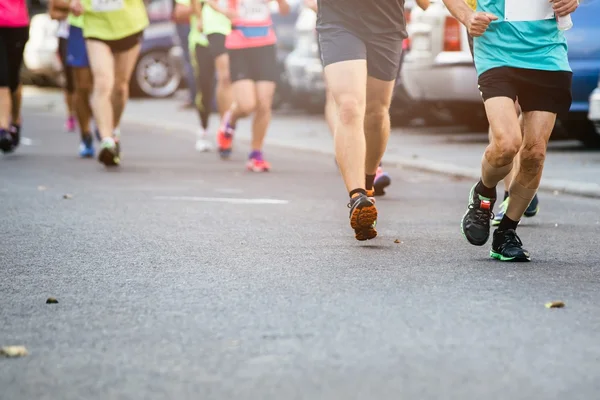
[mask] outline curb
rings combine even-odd
[[[419,158],[415,159],[410,159],[392,156],[387,158],[384,157],[385,163],[404,168],[414,170],[461,178],[476,180],[480,179],[480,170],[476,168],[461,167],[457,165],[432,161]],[[575,182],[568,181],[547,179],[540,184],[539,190],[545,192],[556,194],[556,192],[588,198],[600,198],[600,185],[595,183]],[[195,130],[187,124],[152,121],[141,121],[135,118],[124,115],[123,120],[130,123],[155,127],[159,125],[166,129],[190,132],[195,132]],[[333,147],[319,148],[310,147],[277,140],[277,138],[269,139],[270,145],[292,149],[328,155],[334,155]],[[242,140],[247,141],[244,137]]]

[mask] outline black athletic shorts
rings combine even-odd
[[[367,60],[368,75],[374,78],[385,81],[392,81],[396,79],[399,69],[402,51],[403,36],[402,32],[394,33],[369,34],[356,32],[340,24],[332,23],[327,23],[318,26],[318,39],[321,52],[321,60],[324,67],[339,62],[354,60]]]
[[[12,93],[17,89],[20,83],[20,73],[23,61],[23,56],[25,45],[29,38],[29,26],[24,27],[0,27],[0,87],[8,87]]]
[[[227,50],[225,46],[226,35],[218,33],[214,33],[206,36],[209,42],[209,50],[214,60],[221,55],[227,53]]]
[[[496,97],[510,97],[514,102],[518,99],[522,112],[537,111],[546,111],[561,115],[569,111],[572,100],[571,88],[572,80],[572,73],[565,71],[547,71],[508,67],[497,67],[489,70],[480,75],[478,80],[479,88],[484,101]]]
[[[109,47],[113,53],[125,52],[131,49],[141,42],[143,35],[143,31],[138,32],[120,39],[114,40],[106,40],[90,37],[86,38],[86,40],[93,40],[102,42],[109,46]]]
[[[240,49],[228,49],[229,57],[231,81],[250,80],[257,82],[261,81],[276,82],[279,80],[279,70],[275,45]]]

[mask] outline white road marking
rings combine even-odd
[[[214,192],[229,194],[239,194],[243,193],[243,190],[239,189],[229,188],[218,188],[214,190],[216,191]]]
[[[26,146],[29,146],[33,145],[33,140],[29,138],[25,137],[21,137],[20,142],[22,144]]]
[[[272,199],[265,199],[257,198],[253,199],[241,198],[220,198],[206,197],[184,196],[155,196],[153,200],[180,201],[207,202],[225,203],[232,204],[255,204],[253,205],[262,204],[287,204],[290,202],[286,200]]]

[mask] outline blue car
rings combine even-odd
[[[582,0],[579,8],[572,16],[574,27],[565,33],[567,37],[569,46],[568,51],[570,64],[573,71],[573,81],[572,88],[573,102],[568,116],[561,116],[560,120],[569,136],[580,140],[589,146],[595,147],[600,146],[600,137],[596,132],[593,123],[588,119],[589,105],[589,99],[592,92],[597,86],[600,73],[600,0]]]

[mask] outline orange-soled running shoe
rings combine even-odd
[[[377,210],[373,201],[366,195],[361,193],[353,197],[348,205],[350,209],[350,224],[355,232],[355,238],[360,241],[372,239],[377,236],[376,226],[377,220]]]
[[[270,163],[267,162],[263,157],[262,152],[258,151],[253,151],[250,155],[246,166],[249,171],[254,172],[266,172],[270,171],[271,167]]]
[[[231,116],[231,112],[227,112],[224,116],[221,124],[217,132],[217,142],[219,154],[222,159],[226,159],[230,157],[232,149],[232,145],[235,129],[230,123]]]

